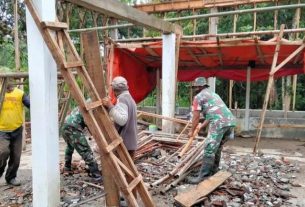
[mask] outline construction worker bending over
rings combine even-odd
[[[194,90],[197,94],[194,98],[192,108],[193,117],[192,120],[192,129],[189,134],[189,137],[191,137],[196,129],[196,127],[203,128],[209,126],[208,133],[207,137],[205,141],[203,159],[201,168],[197,177],[187,177],[186,181],[192,184],[197,184],[206,178],[216,173],[218,169],[221,157],[221,152],[224,144],[228,139],[230,137],[234,136],[234,128],[236,125],[236,119],[228,108],[219,96],[219,95],[209,90],[209,86],[205,78],[201,77],[195,79],[193,86]],[[201,124],[199,124],[200,114],[201,112],[205,121]]]
[[[135,152],[137,148],[137,109],[136,104],[134,100],[130,94],[128,88],[127,80],[124,77],[118,76],[113,79],[111,85],[112,89],[117,100],[116,106],[115,104],[114,106],[109,98],[103,98],[103,105],[107,107],[109,112],[110,117],[112,118],[115,123],[116,128],[118,132],[123,139],[125,145],[131,157],[134,159]]]
[[[23,120],[23,104],[30,109],[30,102],[29,97],[25,95],[23,91],[17,88],[13,87],[12,83],[8,83],[1,111],[0,112],[0,178],[3,174],[9,158],[8,166],[5,177],[7,183],[11,185],[18,186],[22,183],[16,179],[19,166],[22,149],[22,138],[23,126],[22,128]]]
[[[89,176],[93,178],[97,182],[101,181],[102,177],[97,164],[94,158],[93,153],[86,139],[85,135],[84,130],[86,126],[82,115],[80,112],[78,106],[71,111],[71,112],[65,119],[62,129],[62,135],[67,145],[65,152],[65,162],[64,171],[71,173],[72,171],[72,156],[75,149],[81,156],[84,160],[89,169]]]

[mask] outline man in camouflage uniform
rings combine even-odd
[[[75,149],[81,156],[89,167],[89,175],[96,181],[100,181],[102,178],[96,162],[94,158],[93,153],[86,139],[84,132],[86,125],[78,107],[75,107],[72,111],[65,119],[62,129],[62,134],[63,138],[67,144],[65,152],[65,165],[64,169],[67,173],[72,171],[71,163],[72,161],[72,156]]]
[[[189,134],[191,137],[197,127],[204,128],[209,125],[208,134],[206,139],[204,148],[203,161],[198,177],[188,177],[187,180],[189,183],[196,184],[200,182],[205,179],[205,178],[214,174],[218,171],[218,169],[221,157],[221,152],[224,144],[228,139],[230,137],[234,136],[233,131],[236,124],[235,118],[231,112],[219,96],[218,94],[211,92],[205,78],[201,77],[195,79],[193,86],[196,93],[198,93],[194,98],[192,108],[193,115],[192,122],[192,129]],[[201,112],[205,121],[201,124],[199,123],[200,114]]]

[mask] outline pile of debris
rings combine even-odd
[[[245,205],[248,206],[289,206],[289,198],[293,197],[288,191],[293,187],[301,187],[292,180],[296,177],[292,174],[299,172],[300,168],[294,163],[287,161],[283,156],[280,160],[273,157],[263,155],[259,156],[255,156],[250,154],[246,155],[239,155],[224,153],[221,164],[221,168],[232,173],[232,176],[226,182],[210,195],[208,199],[206,199],[205,204],[211,204],[215,206],[224,206],[224,205],[236,207]]]
[[[20,206],[27,207],[32,206],[32,184],[31,182],[27,182],[27,183],[19,187],[17,187],[9,186],[9,185],[1,187],[1,195],[0,206]]]
[[[265,155],[256,156],[251,154],[243,155],[237,155],[228,151],[223,153],[220,168],[231,173],[233,175],[201,202],[208,206],[286,206],[290,205],[288,201],[292,196],[288,191],[293,187],[298,187],[300,186],[292,181],[295,178],[294,173],[298,173],[300,169],[296,162],[289,161],[283,157],[279,159]],[[168,190],[175,189],[170,192],[172,199],[180,190],[191,186],[183,182],[184,178],[198,169],[200,165],[200,155],[202,154],[204,139],[200,138],[194,141],[187,153],[179,158],[179,153],[187,141],[186,137],[177,140],[177,136],[158,132],[152,133],[145,131],[140,135],[140,143],[136,163],[139,170],[143,175],[144,181],[150,184],[150,188],[154,194],[165,194]]]
[[[188,175],[192,169],[199,166],[197,162],[201,155],[203,149],[204,139],[200,137],[190,145],[190,147],[186,153],[182,155],[180,153],[188,141],[188,137],[182,137],[177,140],[177,135],[162,133],[163,132],[153,133],[145,131],[139,134],[139,146],[136,155],[136,164],[143,177],[145,182],[149,183],[151,188],[158,192],[165,193],[169,190],[174,187]]]
[[[104,189],[104,187],[90,182],[84,181],[86,180],[90,181],[90,177],[89,179],[86,174],[80,173],[82,174],[75,174],[72,176],[66,176],[62,179],[64,179],[64,184],[61,188],[61,203],[60,203],[62,207],[68,207],[78,206],[82,204],[84,204],[88,202],[94,201],[105,196]],[[98,205],[101,205],[100,201]]]
[[[70,176],[63,176],[61,179],[61,188],[60,195],[61,199],[60,206],[64,207],[68,207],[78,206],[82,204],[88,203],[93,201],[99,203],[100,206],[102,201],[97,199],[103,198],[105,195],[103,186],[92,183],[86,173],[80,173]],[[1,187],[2,193],[1,197],[0,206],[19,206],[28,207],[32,206],[32,182],[30,181],[26,183],[23,183],[20,187],[6,186]]]

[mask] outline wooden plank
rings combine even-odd
[[[165,12],[179,10],[204,9],[203,8],[219,7],[223,7],[239,5],[258,3],[267,2],[272,2],[275,0],[231,0],[227,1],[221,0],[206,1],[200,0],[176,0],[174,1],[162,1],[159,3],[152,3],[140,4],[133,6],[136,8],[140,10],[148,13],[152,13]]]
[[[188,150],[194,139],[198,134],[201,128],[201,123],[199,123],[197,127],[195,129],[192,135],[189,139],[188,141],[183,148],[179,154],[178,157],[181,158],[187,150]]]
[[[127,190],[131,192],[142,180],[142,175],[139,174],[129,185]]]
[[[292,28],[299,28],[300,20],[301,12],[301,8],[297,8],[295,12],[295,13],[293,21]],[[297,38],[298,40],[299,34],[300,33],[294,33],[296,34],[291,34],[292,39],[296,40]],[[302,3],[300,1],[300,0],[298,0],[298,4]]]
[[[141,115],[154,117],[157,118],[163,119],[175,122],[184,124],[188,124],[189,122],[185,120],[173,118],[168,117],[160,115],[147,112],[142,111],[138,111],[138,113],[142,114]]]
[[[305,47],[305,42],[304,43],[301,45],[292,53],[286,58],[278,65],[274,68],[273,69],[270,73],[270,74],[274,75],[274,73],[275,73],[280,69],[286,64],[293,58],[302,51]],[[304,38],[304,42],[305,40]]]
[[[98,37],[97,31],[93,31],[89,32],[81,33],[81,37],[83,45],[83,57],[86,63],[86,67],[89,75],[97,90],[99,95],[102,97],[106,97],[105,81],[101,59],[100,52]],[[107,193],[106,198],[106,206],[119,206],[119,192],[117,187],[112,177],[112,173],[107,164],[106,160],[108,156],[102,155],[101,157],[101,161],[103,180],[106,193]],[[117,141],[122,142],[121,138],[116,140],[106,147],[106,151],[109,152],[114,148],[113,143]]]
[[[2,108],[5,95],[7,88],[8,81],[7,78],[1,78],[1,87],[0,91],[1,89],[0,94],[0,114],[2,109]]]
[[[112,142],[120,137],[114,126],[110,118],[106,109],[102,106],[90,111],[85,110],[86,100],[71,70],[66,70],[62,67],[60,67],[63,76],[68,85],[75,100],[78,102],[80,110],[89,129],[95,139],[100,151],[104,153],[107,167],[109,168],[118,187],[122,190],[128,188],[128,182],[131,182],[134,177],[124,173],[121,168],[121,167],[117,161],[118,158],[122,165],[131,172],[131,174],[137,175],[139,174],[125,146],[123,145],[119,145],[115,155],[113,151],[108,154],[105,153],[108,142]],[[56,62],[59,66],[63,66],[66,61],[81,61],[80,57],[76,50],[68,33],[66,30],[60,31],[56,31],[62,33],[63,41],[65,48],[65,56],[62,52],[62,48],[59,47],[57,42],[52,37],[54,32],[49,29],[42,29],[41,26],[39,17],[37,12],[33,6],[31,0],[26,0],[25,2],[35,22],[54,58]],[[78,75],[84,83],[85,89],[92,101],[96,101],[101,99],[85,67],[83,66],[77,68]],[[145,206],[152,207],[155,205],[143,181],[142,180],[136,189],[138,191]],[[124,195],[128,203],[128,206],[135,207],[139,206],[135,197],[132,193],[126,192]]]
[[[236,33],[237,24],[238,14],[234,14],[233,19],[233,33]],[[236,11],[237,7],[237,6],[235,6],[234,8]],[[236,38],[234,35],[233,38]]]
[[[146,45],[143,46],[148,53],[152,56],[154,56],[159,57],[159,56],[154,49],[153,49]]]
[[[193,59],[197,64],[203,66],[200,61],[198,57],[194,55],[194,54],[190,48],[187,48],[187,51],[188,53]]]
[[[232,98],[233,92],[234,81],[233,80],[229,80],[229,109],[232,109],[232,104],[233,96]]]
[[[191,121],[188,121],[190,122],[186,124],[186,125],[183,129],[179,135],[176,139],[177,140],[179,140],[182,135],[187,129],[191,123]]]
[[[127,169],[129,168],[125,166],[124,163],[120,162],[122,161],[116,157],[113,158],[115,159],[117,163],[126,174],[127,172],[127,175],[133,178],[135,177],[135,173],[133,172],[129,169]]]
[[[293,98],[292,111],[295,111],[296,97],[297,82],[297,75],[293,75],[293,81],[292,88],[293,94]]]
[[[256,51],[260,59],[260,62],[263,64],[265,64],[264,56],[262,52],[259,44],[258,43],[258,39],[256,36],[254,39],[255,41]]]
[[[120,144],[124,141],[121,139],[117,139],[114,141],[106,147],[106,151],[109,153],[110,152],[114,149]]]
[[[274,30],[277,30],[278,26],[278,10],[275,10],[274,13]],[[275,6],[278,6],[278,0],[275,0]],[[274,34],[275,37],[277,34]]]
[[[257,14],[255,11],[253,14],[253,31],[256,31],[257,23]],[[254,3],[254,7],[256,10],[257,7],[256,3]]]
[[[42,24],[41,25],[43,29],[46,28],[52,29],[53,30],[57,30],[68,29],[68,25],[66,23],[62,22],[50,22],[44,21],[40,23]]]
[[[137,25],[142,25],[140,26],[148,27],[167,33],[171,33],[182,34],[182,30],[180,26],[157,18],[157,17],[148,14],[142,11],[138,10],[116,0],[65,0],[67,1],[83,7],[87,9],[113,17],[120,19],[126,20]]]
[[[87,111],[88,110],[91,110],[96,108],[102,106],[102,102],[100,101],[93,101],[95,102],[86,103],[85,107]]]
[[[80,67],[84,65],[83,64],[81,61],[77,61],[75,62],[68,62],[64,63],[64,66],[63,67],[67,69],[72,68]]]
[[[256,142],[253,150],[253,154],[257,152],[258,145],[260,141],[263,125],[265,118],[265,116],[269,100],[270,92],[274,82],[274,78],[272,73],[276,67],[278,57],[281,44],[281,40],[283,35],[283,32],[285,25],[282,24],[280,30],[279,36],[277,38],[277,44],[275,48],[275,53],[274,55],[269,78],[263,105],[261,114],[259,127],[257,131]]]
[[[190,207],[198,202],[199,199],[208,195],[212,192],[219,186],[227,179],[232,175],[231,173],[224,171],[219,171],[214,175],[209,178],[198,184],[198,186],[193,186],[188,189],[184,192],[179,194],[175,197],[175,202],[176,202],[184,207]]]
[[[221,66],[223,66],[223,62],[221,49],[219,37],[215,38],[217,39],[217,46],[219,61]]]
[[[16,0],[14,0],[14,39],[15,55],[15,67],[18,72],[20,69],[20,54],[19,43],[19,39],[18,32],[19,34],[18,20],[19,16],[18,15],[18,1]]]

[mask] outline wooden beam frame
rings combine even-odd
[[[258,38],[256,37],[254,38],[255,42],[256,50],[258,55],[260,59],[260,62],[263,64],[265,64],[264,56],[262,52],[259,44],[258,43]]]
[[[151,56],[160,57],[156,52],[156,51],[147,45],[143,46],[145,49]]]
[[[274,82],[274,74],[279,70],[293,58],[302,51],[305,47],[305,37],[303,40],[303,44],[301,45],[292,53],[279,64],[277,66],[277,61],[280,48],[281,44],[281,40],[283,35],[284,25],[281,25],[281,27],[279,35],[277,38],[277,43],[271,69],[267,87],[264,101],[263,108],[261,114],[261,118],[257,133],[256,142],[253,151],[255,153],[257,152],[259,141],[260,143],[261,134],[265,117],[266,112],[271,88]]]
[[[171,33],[182,34],[182,30],[180,26],[175,24],[170,23],[166,21],[159,19],[144,12],[131,7],[127,5],[116,0],[65,0],[72,3],[83,7],[93,11],[107,15],[113,17],[126,20],[134,24],[139,25],[146,27],[152,28],[165,33]]]
[[[238,36],[242,38],[243,37],[251,36],[256,35],[261,35],[270,34],[270,35],[279,33],[279,30],[268,30],[266,31],[243,32],[229,33],[207,34],[197,35],[187,35],[180,37],[183,39],[204,39],[204,40],[209,38],[212,37],[226,38],[228,41],[232,41],[232,39],[228,39],[229,37],[233,37]],[[135,42],[154,41],[159,41],[162,39],[159,35],[159,37],[152,37],[138,38],[122,39],[115,41],[120,43]],[[305,28],[300,28],[298,29],[286,29],[285,28],[284,33],[298,33],[305,32]],[[90,28],[82,31],[86,31],[94,29],[100,29],[98,28]],[[222,41],[224,41],[223,38]]]
[[[217,46],[219,61],[221,66],[223,66],[222,51],[221,53],[220,41],[218,36],[217,39]]]
[[[198,0],[181,0],[177,1],[167,1],[160,3],[152,3],[135,5],[134,7],[142,11],[149,13],[153,13],[171,11],[180,10],[201,9],[205,8],[218,7],[222,7],[239,5],[250,4],[260,3],[267,2],[274,2],[271,0],[233,0],[229,1],[219,0],[208,1]]]
[[[188,53],[193,59],[197,64],[203,66],[198,57],[194,54],[190,48],[188,48],[187,51]]]

